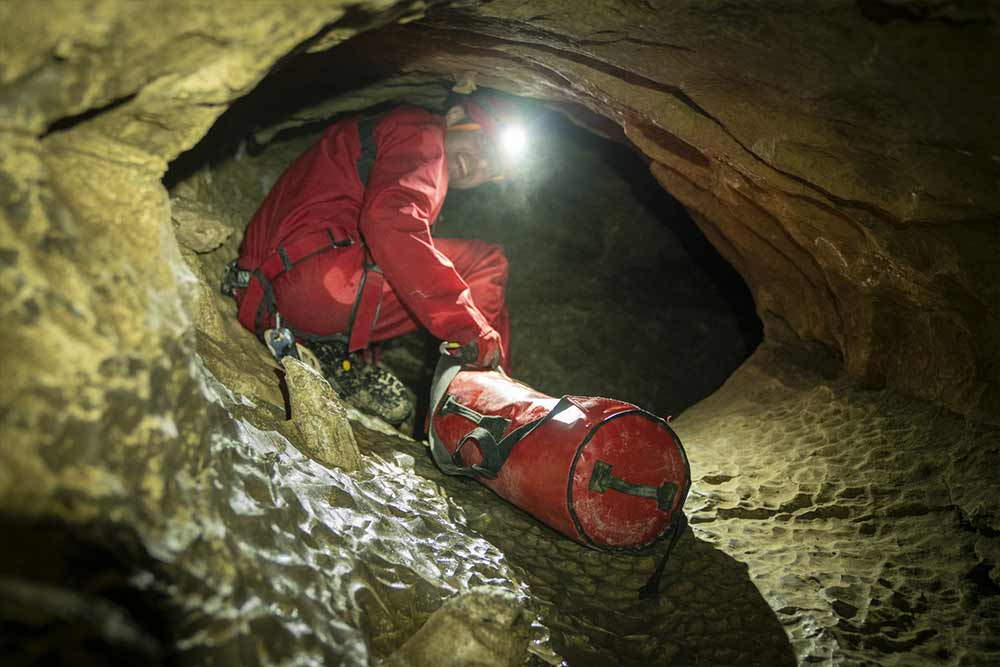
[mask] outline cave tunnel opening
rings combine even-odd
[[[750,294],[738,274],[716,252],[680,204],[655,181],[641,157],[627,145],[601,137],[568,121],[562,113],[544,113],[534,127],[534,152],[523,179],[503,187],[454,192],[445,203],[438,233],[481,238],[504,245],[512,266],[509,286],[515,370],[527,383],[552,394],[573,393],[619,397],[662,415],[676,414],[710,394],[754,349],[762,337]]]
[[[614,123],[580,106],[517,97],[529,127],[532,148],[518,177],[466,191],[450,190],[432,231],[435,238],[477,239],[502,246],[510,265],[506,297],[511,316],[513,376],[549,395],[610,396],[664,417],[674,416],[714,392],[757,347],[762,335],[750,292],[739,275],[717,252],[683,207],[654,178],[647,163]],[[248,95],[225,112],[199,144],[176,160],[165,176],[178,239],[212,290],[223,316],[233,318],[234,305],[220,296],[213,282],[236,253],[248,221],[286,167],[318,140],[329,124],[354,113],[377,113],[396,104],[417,105],[441,114],[454,81],[377,67],[349,69],[351,76],[329,82],[329,71],[343,71],[344,48],[286,59]],[[422,446],[415,452],[374,438],[365,441],[366,450],[399,462],[410,452],[417,461],[405,464],[445,486],[475,531],[485,536],[559,613],[544,615],[554,649],[577,665],[644,664],[664,650],[666,618],[695,619],[709,600],[696,611],[642,606],[636,595],[662,555],[662,541],[637,554],[606,553],[580,547],[517,508],[503,504],[479,484],[441,479]],[[737,562],[705,542],[686,537],[679,542],[684,553],[672,570],[671,585],[676,585],[691,568],[703,567],[713,581],[724,581],[734,591],[722,606],[734,605],[756,620],[759,646],[780,664],[787,662],[787,642],[774,616]],[[383,344],[380,359],[417,394],[417,415],[406,428],[421,440],[438,342],[419,330]],[[397,612],[386,630],[372,627],[369,640],[376,654],[390,654],[414,621]],[[199,346],[210,370],[239,390],[226,366],[243,364],[235,356],[238,346]],[[606,590],[589,591],[576,580],[581,567],[601,575]],[[710,643],[668,649],[681,664],[711,647]],[[197,249],[212,225],[227,233]],[[543,560],[557,562],[565,569],[537,567]],[[372,619],[383,612],[365,608]],[[417,536],[414,551],[423,549]]]
[[[739,274],[720,256],[683,207],[652,177],[645,157],[626,139],[619,126],[579,105],[511,96],[528,121],[531,145],[517,177],[466,191],[451,188],[432,230],[435,238],[477,239],[502,245],[510,265],[506,296],[511,318],[513,375],[545,393],[614,396],[664,416],[675,415],[712,393],[755,349],[763,336],[751,294]],[[329,125],[355,113],[370,117],[400,104],[418,106],[443,115],[453,83],[435,76],[407,74],[377,61],[357,63],[355,52],[371,53],[378,35],[357,50],[348,43],[324,53],[291,56],[280,64],[251,93],[231,106],[199,144],[173,162],[163,181],[175,200],[213,211],[233,232],[223,246],[202,259],[209,274],[220,272],[223,262],[235,257],[247,222],[286,166],[318,140]],[[422,424],[437,346],[428,334],[417,332],[380,345],[381,361],[418,394],[416,424]]]
[[[278,664],[449,664],[398,656],[435,619],[459,616],[477,637],[539,649],[532,664],[880,664],[997,664],[997,420],[979,423],[975,405],[996,405],[995,317],[986,309],[995,297],[995,141],[982,66],[997,20],[948,7],[919,16],[877,16],[849,1],[830,11],[652,2],[526,3],[364,3],[344,14],[337,3],[220,3],[216,13],[188,4],[78,3],[13,13],[10,66],[3,96],[15,141],[0,167],[10,209],[0,266],[18,290],[6,303],[13,322],[2,482],[9,548],[0,564],[0,642],[27,632],[28,663],[78,650],[104,660]],[[532,167],[523,179],[449,195],[435,235],[502,242],[509,257],[515,376],[548,393],[608,394],[669,416],[690,457],[692,485],[684,507],[689,521],[652,602],[636,599],[661,554],[596,551],[565,537],[474,480],[442,475],[422,443],[346,408],[314,374],[308,403],[293,396],[295,363],[282,375],[263,345],[237,323],[217,281],[255,210],[282,171],[338,117],[403,102],[442,112],[445,96],[469,69],[479,86],[517,95],[539,118]],[[415,389],[424,391],[435,341],[413,333],[384,346],[383,359]],[[492,587],[500,616],[465,615],[482,587]],[[335,428],[355,459],[323,449]],[[753,289],[756,303],[706,239],[730,259]],[[104,631],[127,614],[128,643]],[[453,626],[437,625],[438,645],[453,647]],[[10,575],[39,584],[12,587]]]

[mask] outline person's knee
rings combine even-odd
[[[508,275],[508,261],[502,247],[497,244],[492,244],[479,241],[473,249],[477,255],[477,260],[469,273],[463,276],[469,285],[474,302],[487,318],[491,320],[498,316],[505,304],[505,292]]]
[[[501,284],[505,284],[507,280],[509,267],[509,263],[502,246],[497,244],[483,242],[483,247],[481,251],[482,263],[485,266],[490,268]]]

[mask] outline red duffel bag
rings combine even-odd
[[[505,499],[571,539],[594,548],[616,550],[644,549],[673,528],[667,553],[685,527],[683,505],[690,486],[690,468],[682,444],[667,422],[629,403],[607,398],[567,396],[557,399],[537,391],[495,370],[464,369],[461,360],[447,355],[444,348],[432,387],[429,437],[433,458],[444,473],[473,477]],[[659,579],[662,561],[653,579]]]

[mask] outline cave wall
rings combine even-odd
[[[2,354],[0,499],[5,514],[44,515],[134,526],[159,561],[184,560],[192,613],[220,600],[239,606],[254,598],[331,632],[309,641],[365,656],[367,638],[312,600],[291,602],[281,583],[306,566],[240,553],[243,540],[260,539],[261,553],[287,552],[308,539],[293,530],[273,536],[254,529],[262,522],[295,526],[289,512],[322,516],[332,473],[281,447],[281,436],[236,424],[209,396],[244,391],[282,402],[263,354],[243,335],[244,356],[221,351],[235,367],[223,386],[207,382],[190,322],[214,317],[219,337],[239,330],[203,306],[215,282],[185,265],[171,223],[172,205],[160,181],[170,162],[198,141],[226,109],[293,53],[321,52],[364,29],[429,11],[431,20],[390,32],[395,54],[354,39],[346,56],[402,64],[415,74],[452,78],[475,71],[481,83],[556,102],[573,102],[612,119],[650,159],[655,176],[690,209],[706,234],[748,280],[771,341],[807,341],[836,350],[853,377],[901,389],[964,413],[997,416],[997,157],[996,24],[996,11],[990,3],[960,2],[700,3],[634,2],[566,3],[497,1],[444,10],[442,3],[369,2],[370,14],[349,3],[134,3],[109,1],[0,4],[0,109],[0,310],[11,325]],[[776,610],[791,587],[796,599],[783,610],[800,658],[835,656],[844,633],[841,615],[863,604],[826,578],[821,592],[810,591],[809,570],[851,568],[849,575],[894,601],[893,587],[867,578],[871,563],[891,551],[906,581],[908,561],[965,531],[962,542],[989,566],[982,589],[996,583],[996,511],[982,492],[991,488],[993,430],[963,446],[936,431],[934,410],[912,410],[922,425],[912,439],[929,462],[900,473],[905,487],[939,477],[933,463],[939,442],[948,442],[956,460],[933,493],[962,508],[952,522],[931,521],[954,511],[925,500],[886,512],[878,543],[859,558],[825,565],[789,548],[780,564],[755,546],[776,541],[780,525],[755,534],[748,521],[784,522],[788,514],[821,529],[835,522],[852,541],[864,508],[833,509],[844,488],[819,488],[803,507],[796,481],[778,492],[750,488],[769,478],[731,463],[732,426],[808,412],[793,397],[779,414],[741,410],[724,395],[683,421],[683,437],[705,442],[696,487],[707,498],[700,529],[747,562]],[[213,628],[235,655],[250,660],[254,632],[274,632],[274,617],[235,630],[222,619]],[[423,488],[420,502],[440,510],[426,537],[457,533],[433,488]],[[217,491],[227,470],[248,471],[244,507]],[[790,450],[805,476],[818,449],[804,428]],[[906,588],[895,619],[907,630],[922,592]],[[862,452],[866,439],[847,431],[822,450]],[[416,579],[425,616],[452,583],[427,588]],[[981,618],[956,605],[939,623],[983,625]],[[847,629],[863,643],[889,626],[859,623]],[[894,531],[901,518],[912,521],[930,548]],[[340,548],[341,534],[331,533],[311,543],[317,554]],[[898,448],[890,432],[876,422],[878,453]],[[749,384],[782,392],[792,385],[784,377]],[[337,493],[348,498],[357,481],[337,473]],[[499,564],[504,556],[477,541],[471,550]],[[374,502],[350,518],[360,524],[383,507]],[[948,579],[960,580],[970,557],[964,550]],[[773,448],[773,431],[753,432],[760,449]],[[794,562],[802,585],[787,581],[786,562]],[[875,482],[857,495],[884,498]],[[855,467],[847,460],[831,476],[849,476]],[[291,622],[281,641],[300,641]],[[513,577],[488,567],[490,581]],[[822,387],[808,405],[830,400]],[[402,636],[419,624],[388,628]],[[934,594],[955,601],[946,585]],[[384,502],[400,495],[390,484]],[[855,401],[852,387],[836,389]]]
[[[999,414],[1000,390],[997,359],[1000,304],[997,217],[1000,142],[992,126],[1000,101],[990,73],[1000,59],[995,7],[987,3],[835,2],[816,5],[792,2],[753,6],[736,3],[597,3],[584,12],[561,0],[527,3],[501,0],[480,6],[432,13],[430,20],[376,38],[394,43],[392,53],[367,47],[364,35],[355,48],[396,62],[403,69],[454,76],[475,71],[480,83],[546,99],[572,101],[618,122],[634,145],[651,158],[653,175],[691,210],[708,237],[742,274],[752,290],[769,339],[817,342],[841,354],[847,372],[869,386],[891,386],[966,414]]]
[[[88,477],[90,467],[113,455],[123,467],[161,465],[157,444],[175,432],[174,409],[185,401],[173,391],[190,384],[193,346],[190,316],[198,311],[198,283],[181,258],[171,222],[170,204],[161,180],[170,160],[196,143],[231,102],[250,90],[279,58],[296,49],[327,48],[365,28],[410,15],[409,3],[372,2],[380,12],[365,13],[342,2],[307,8],[297,3],[175,3],[55,2],[0,6],[5,38],[0,41],[0,106],[5,123],[0,133],[3,217],[0,231],[3,321],[16,323],[3,353],[3,369],[13,378],[0,389],[4,433],[2,494],[5,506],[44,513],[47,503],[62,503],[51,491],[65,484],[83,491],[111,481]],[[161,488],[132,489],[155,508]],[[110,455],[107,443],[134,443]],[[84,516],[90,510],[80,505],[73,510]]]

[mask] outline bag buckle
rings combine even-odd
[[[236,289],[246,289],[249,285],[252,276],[251,271],[239,268],[237,264],[238,260],[234,259],[225,265],[220,283],[220,291],[223,295],[233,297]]]

